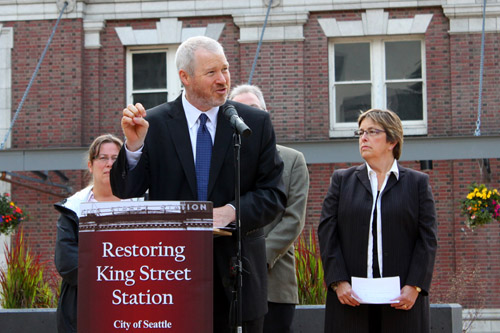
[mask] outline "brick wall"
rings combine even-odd
[[[257,64],[254,73],[252,83],[261,87],[266,101],[266,105],[272,116],[272,120],[275,125],[276,135],[278,140],[294,141],[307,139],[304,131],[305,113],[305,102],[303,78],[304,74],[304,55],[303,42],[271,42],[262,44]],[[247,83],[249,78],[257,47],[257,44],[242,44],[240,50],[241,64],[240,68],[242,81],[237,83],[233,81],[233,85]]]
[[[80,147],[82,143],[82,81],[83,33],[80,20],[62,20],[25,102],[12,132],[12,148],[39,148],[63,146],[68,147]],[[17,109],[52,31],[55,20],[6,23],[14,29],[14,47],[12,51],[12,99],[13,113]],[[30,220],[24,224],[25,232],[32,249],[53,267],[53,258],[56,230],[56,223],[58,215],[51,205],[62,198],[22,186],[12,185],[12,198],[30,214]],[[46,192],[63,193],[59,188],[25,181],[15,177],[14,180]],[[71,185],[76,190],[82,187],[81,180],[81,171],[65,172],[69,176]],[[34,174],[25,172],[20,175],[37,178]],[[51,180],[60,183],[60,179],[56,176]]]
[[[481,38],[481,34],[451,35],[450,45],[451,79],[452,102],[451,129],[454,135],[466,134],[470,135],[475,132],[478,108]],[[499,64],[500,52],[500,33],[486,33],[485,38],[485,49],[482,106],[481,135],[497,134],[500,123],[500,74]]]
[[[84,49],[82,21],[76,20],[63,20],[14,129],[12,148],[25,148],[60,146],[86,146],[98,135],[108,132],[121,136],[120,117],[126,100],[125,51],[114,30],[116,26],[130,26],[136,29],[154,29],[157,20],[107,21],[101,36],[102,49]],[[318,23],[318,18],[333,17],[339,20],[360,20],[360,11],[341,11],[325,13],[311,13],[304,27],[305,41],[295,41],[263,43],[252,83],[262,87],[275,127],[278,141],[315,140],[328,140],[329,116],[328,41]],[[486,307],[500,308],[500,300],[496,296],[500,290],[499,277],[500,226],[492,225],[473,232],[466,229],[458,210],[458,200],[465,197],[470,181],[481,181],[476,160],[434,161],[434,169],[429,172],[436,201],[439,229],[439,246],[431,297],[432,302],[456,298],[466,306],[476,306],[484,296]],[[472,135],[476,122],[480,35],[448,35],[448,22],[438,7],[389,11],[391,18],[411,17],[418,13],[433,13],[433,19],[425,37],[427,70],[428,114],[429,136]],[[54,21],[4,22],[14,28],[14,47],[12,57],[13,109],[17,107],[52,29]],[[13,198],[31,214],[31,220],[25,224],[31,246],[52,264],[58,213],[51,207],[60,197],[13,185]],[[184,27],[203,27],[210,23],[226,23],[221,38],[229,61],[233,86],[248,81],[257,43],[238,44],[239,31],[230,16],[200,18],[182,18]],[[500,91],[498,57],[499,34],[489,33],[486,39],[486,52],[482,128],[483,135],[499,133],[500,121],[498,110]],[[309,168],[311,180],[308,203],[306,230],[317,229],[322,202],[334,170],[351,166],[351,164],[310,164]],[[82,171],[65,171],[75,192],[87,183]],[[491,187],[500,188],[500,160],[491,160]],[[40,189],[61,194],[62,190],[45,185],[35,185]],[[420,169],[416,162],[403,162],[404,166]],[[61,181],[51,173],[51,179],[55,182]]]
[[[39,254],[43,262],[46,262],[51,269],[55,272],[55,268],[53,262],[56,237],[57,232],[56,229],[59,213],[54,209],[53,204],[58,202],[68,196],[63,190],[56,187],[25,181],[21,179],[15,178],[16,181],[29,186],[12,185],[12,199],[29,214],[29,220],[22,224],[28,244],[35,254]],[[86,186],[88,182],[88,177],[85,177],[85,173],[81,171],[65,171],[65,175],[70,179],[69,183],[75,192]],[[57,176],[49,172],[51,182],[61,183]],[[32,173],[19,173],[25,176],[35,177]],[[35,186],[36,190],[31,187]]]
[[[82,45],[83,45],[81,24],[80,20],[62,20],[49,49],[43,63],[30,91],[13,131],[11,148],[32,148],[66,146],[82,146],[81,138],[82,128],[80,111],[82,111]],[[15,111],[20,102],[52,31],[55,21],[41,21],[17,22],[11,25],[14,29],[14,47],[12,51],[12,104]]]
[[[496,223],[472,231],[464,225],[465,218],[459,214],[459,201],[467,196],[469,183],[481,181],[477,160],[458,160],[456,161],[434,161],[432,170],[428,172],[436,204],[438,228],[438,248],[431,292],[431,302],[448,302],[459,303],[466,307],[479,307],[496,308],[500,307],[500,300],[495,295],[499,293],[500,259],[500,225]],[[312,229],[316,231],[319,223],[322,202],[327,192],[333,170],[350,167],[352,164],[314,164],[308,166],[311,184],[309,192],[305,233]],[[496,180],[485,184],[489,187],[500,189],[500,159],[491,159],[491,179]],[[419,170],[419,165],[415,162],[401,162],[403,166]]]

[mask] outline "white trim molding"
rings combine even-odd
[[[2,143],[10,125],[11,121],[12,99],[11,95],[12,87],[12,72],[11,51],[14,45],[14,29],[11,27],[4,27],[0,22],[0,141]],[[5,144],[5,148],[10,148],[10,137]]]
[[[65,13],[67,14],[71,12],[75,9],[76,5],[76,0],[56,0],[56,4],[58,11],[61,11],[63,8],[65,3],[67,3],[67,5],[65,9]]]
[[[126,63],[127,91],[127,104],[131,104],[134,102],[133,97],[133,70],[132,61],[133,53],[137,53],[142,52],[146,53],[155,52],[166,52],[166,87],[156,89],[136,91],[134,93],[162,92],[167,93],[168,101],[171,101],[177,98],[181,92],[181,83],[176,67],[175,60],[175,56],[178,48],[178,44],[171,44],[167,46],[163,45],[154,46],[150,45],[144,46],[137,45],[127,47]]]
[[[218,40],[224,28],[225,24],[223,23],[209,24],[205,27],[193,28],[182,28],[182,22],[174,18],[165,18],[156,23],[156,29],[134,29],[131,27],[116,27],[115,30],[123,46],[153,45],[168,44],[179,44],[189,38],[189,37],[203,35]]]
[[[100,39],[100,32],[104,29],[105,25],[105,21],[88,21],[84,20],[83,25],[85,39],[84,42],[84,47],[87,49],[96,49],[101,48]]]
[[[299,13],[292,13],[286,12],[284,13],[271,13],[268,18],[265,31],[263,37],[263,41],[271,42],[282,41],[302,41],[305,39],[303,31],[303,26],[308,20],[309,15],[307,12]],[[234,22],[240,29],[240,43],[254,43],[259,41],[265,20],[266,15],[262,14],[247,14],[243,15],[233,15]]]
[[[482,32],[483,1],[465,0],[460,1],[456,0],[454,1],[450,0],[446,5],[443,5],[443,12],[450,22],[450,27],[449,34],[455,34],[478,33]],[[485,16],[485,32],[500,32],[500,2],[488,0],[486,5]]]
[[[329,18],[317,19],[326,37],[354,37],[380,35],[397,35],[420,34],[425,34],[434,14],[416,14],[413,18],[397,19],[389,19],[389,14],[382,9],[373,9],[362,13],[362,20],[354,21],[338,21],[334,18]]]
[[[351,41],[362,38],[367,40],[371,45],[372,49],[370,59],[372,71],[370,78],[377,80],[371,82],[373,96],[384,97],[384,100],[371,100],[372,107],[385,107],[385,86],[381,86],[378,80],[382,77],[382,73],[375,74],[379,67],[374,64],[383,63],[381,59],[371,59],[372,56],[377,57],[384,52],[377,46],[378,53],[373,53],[374,42],[380,46],[387,40],[395,39],[396,41],[411,40],[415,38],[424,38],[434,14],[416,14],[413,18],[389,19],[389,13],[381,9],[370,9],[361,15],[361,20],[349,21],[338,21],[334,18],[320,18],[318,21],[326,37],[331,38],[329,42],[329,67],[330,87],[334,86],[333,80],[334,76],[334,60],[330,57],[333,54],[335,39],[341,38],[345,41]],[[404,121],[403,126],[407,135],[427,135],[426,87],[425,62],[425,45],[422,45],[421,51],[422,69],[422,80],[423,98],[422,102],[424,106],[422,120],[414,121]],[[330,126],[329,133],[330,137],[351,137],[357,126],[356,122],[336,123],[334,92],[330,91]]]

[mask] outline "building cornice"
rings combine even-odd
[[[169,0],[128,1],[124,0],[89,0],[81,1],[73,0],[0,0],[0,22],[35,20],[52,20],[57,18],[63,5],[67,1],[68,5],[63,15],[64,19],[78,18],[90,22],[104,22],[108,20],[193,17],[212,16],[233,16],[237,25],[241,25],[246,29],[250,29],[244,35],[242,42],[253,40],[256,33],[249,25],[263,23],[269,0],[237,0],[231,1],[179,0],[175,1]],[[271,12],[269,40],[272,40],[281,35],[286,39],[299,34],[302,26],[300,22],[302,17],[314,12],[329,11],[409,8],[432,7],[442,7],[444,15],[450,19],[450,33],[473,33],[481,31],[482,6],[484,1],[468,0],[402,0],[398,1],[334,0],[300,0],[288,1],[274,0]],[[486,11],[486,32],[500,32],[500,0],[488,0]],[[294,17],[298,18],[298,22],[293,25],[288,22]]]
[[[168,44],[179,44],[186,40],[189,37],[202,35],[217,40],[220,38],[225,25],[224,23],[219,23],[209,24],[205,27],[197,27],[195,28],[183,27],[182,21],[179,21],[175,18],[165,18],[156,23],[156,29],[134,29],[131,27],[116,27],[115,30],[123,46],[153,45]]]
[[[84,20],[83,25],[85,35],[85,39],[84,44],[86,49],[96,49],[101,47],[100,40],[100,32],[105,28],[105,22],[101,20],[97,21],[92,21]]]
[[[265,16],[269,0],[235,0],[231,1],[223,0],[208,1],[204,0],[150,0],[146,1],[106,0],[87,0],[83,1],[67,0],[69,4],[63,16],[64,19],[75,18],[91,21],[98,21],[128,19],[165,18],[199,17],[204,16]],[[303,0],[285,1],[274,0],[271,12],[272,15],[302,15],[313,12],[328,11],[377,9],[388,8],[412,8],[436,6],[446,6],[453,8],[453,0],[446,1],[442,0],[416,0],[386,1],[332,0],[328,1],[322,0]],[[22,0],[0,0],[0,22],[7,21],[44,20],[56,19],[65,0]]]
[[[301,41],[305,39],[303,32],[303,26],[308,22],[308,13],[298,13],[281,12],[277,13],[273,13],[269,15],[263,37],[263,41]],[[262,14],[247,14],[245,15],[233,15],[234,22],[240,29],[240,43],[254,43],[260,40],[266,15]]]
[[[481,3],[475,4],[447,5],[443,5],[443,12],[450,22],[449,34],[478,33],[482,32],[483,11],[483,7]],[[485,32],[500,32],[500,3],[492,3],[488,2],[486,6],[485,17]]]
[[[353,37],[377,35],[390,35],[413,34],[425,34],[433,16],[432,14],[416,14],[413,18],[395,19],[390,19],[388,12],[381,9],[366,10],[361,16],[361,20],[353,21],[338,21],[334,18],[320,18],[318,21],[326,37]]]

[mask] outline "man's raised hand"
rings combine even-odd
[[[149,127],[149,123],[144,118],[146,115],[146,111],[141,103],[136,103],[135,105],[129,104],[127,108],[123,109],[123,114],[121,122],[122,129],[126,138],[126,146],[128,150],[132,151],[136,151],[143,146],[147,132]]]

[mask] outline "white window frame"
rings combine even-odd
[[[133,94],[139,91],[133,91],[133,84],[132,61],[132,55],[138,53],[151,53],[166,52],[167,56],[166,59],[167,65],[166,63],[167,73],[166,80],[167,87],[164,89],[158,89],[140,90],[141,93],[151,93],[166,92],[168,101],[171,101],[177,98],[181,92],[181,82],[177,70],[175,62],[175,55],[179,45],[169,45],[167,46],[131,47],[127,48],[126,59],[126,76],[127,86],[126,91],[127,95],[126,99],[128,104],[133,103]]]
[[[427,106],[425,40],[422,36],[385,36],[353,38],[331,38],[328,45],[329,59],[330,127],[329,132],[330,137],[354,137],[353,133],[358,127],[356,122],[342,123],[336,123],[335,67],[335,58],[334,47],[336,43],[370,43],[370,80],[366,81],[354,81],[357,83],[371,83],[372,87],[371,94],[371,100],[372,108],[376,108],[387,109],[387,83],[402,82],[422,82],[422,86],[423,120],[403,121],[404,135],[427,135]],[[385,79],[385,42],[393,41],[414,41],[416,40],[421,42],[421,63],[422,79],[388,80]]]
[[[0,142],[2,144],[9,129],[11,124],[12,100],[12,50],[14,46],[14,29],[11,27],[4,27],[0,22]],[[5,143],[5,148],[10,148],[12,134],[11,132]]]

